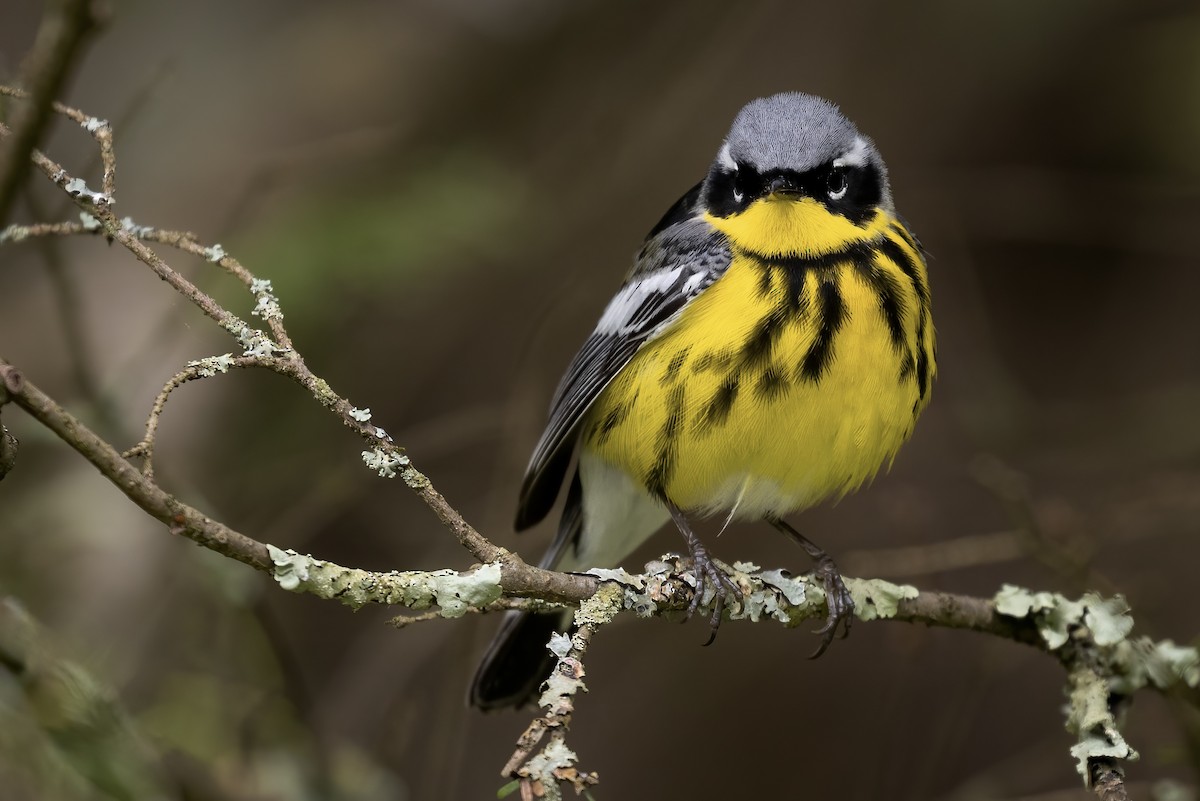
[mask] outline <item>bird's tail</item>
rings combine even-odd
[[[506,613],[500,628],[486,652],[473,680],[469,696],[469,704],[484,710],[521,706],[536,700],[540,686],[553,668],[556,657],[546,648],[552,633],[564,631],[568,624],[568,612],[540,613],[512,611]],[[578,468],[570,485],[556,538],[539,564],[543,568],[554,569],[569,550],[575,548],[582,530],[582,490]]]

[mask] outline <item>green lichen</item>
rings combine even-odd
[[[380,447],[376,447],[372,450],[365,450],[360,453],[365,465],[371,470],[376,472],[381,478],[394,478],[397,474],[397,468],[403,467],[409,464],[409,460],[407,456],[390,452]]]
[[[1180,684],[1192,687],[1200,687],[1200,654],[1195,647],[1177,645],[1171,640],[1154,641],[1146,636],[1118,643],[1113,650],[1112,661],[1118,668],[1111,684],[1112,691],[1124,695],[1129,695],[1146,686],[1151,685],[1159,689],[1167,689]]]
[[[1129,615],[1130,607],[1122,596],[1118,595],[1106,600],[1095,593],[1087,593],[1080,599],[1085,608],[1083,620],[1091,632],[1094,640],[1100,646],[1113,645],[1125,639],[1133,628],[1134,621]]]
[[[1150,684],[1163,690],[1181,682],[1193,686],[1200,684],[1200,655],[1195,648],[1175,645],[1172,641],[1155,642],[1147,638],[1128,639],[1134,625],[1125,599],[1118,595],[1106,599],[1092,592],[1075,601],[1056,593],[1031,591],[1006,584],[993,598],[997,611],[1002,615],[1031,620],[1049,649],[1060,649],[1076,636],[1080,653],[1067,655],[1072,666],[1069,677],[1066,727],[1078,738],[1071,750],[1079,773],[1087,782],[1090,778],[1089,761],[1097,759],[1137,760],[1138,754],[1120,734],[1113,699],[1127,696]]]
[[[906,599],[915,599],[919,594],[917,588],[910,585],[899,585],[879,579],[868,580],[846,579],[845,582],[855,603],[855,615],[862,621],[893,618],[897,613],[900,601]]]
[[[412,489],[420,491],[429,487],[430,483],[428,478],[409,464],[404,467],[400,474],[402,479],[406,485]]]
[[[501,595],[501,571],[499,563],[488,563],[474,570],[461,573],[451,571],[436,571],[433,575],[438,576],[433,589],[435,600],[441,609],[443,617],[451,618],[462,617],[471,607],[480,608],[498,599]]]
[[[624,593],[621,585],[614,583],[604,583],[592,596],[582,602],[574,617],[574,623],[576,628],[584,626],[601,626],[611,621],[624,607]]]
[[[321,598],[336,599],[356,609],[369,604],[400,605],[420,610],[437,604],[443,617],[451,618],[460,617],[471,608],[480,608],[498,599],[501,594],[500,582],[501,572],[499,563],[489,563],[464,573],[451,570],[378,573],[340,566],[291,551],[268,545],[276,580],[285,590],[314,594]]]
[[[336,407],[340,399],[325,380],[320,378],[315,378],[311,390],[316,399],[323,405],[330,408]]]
[[[218,374],[226,373],[233,364],[233,357],[231,353],[226,353],[221,355],[208,357],[197,360],[189,361],[186,366],[195,369],[197,375],[202,378],[212,377]]]
[[[1076,743],[1070,750],[1076,761],[1076,769],[1086,782],[1089,778],[1089,760],[1100,758],[1110,758],[1133,761],[1139,758],[1138,753],[1126,742],[1118,729],[1116,720],[1109,703],[1109,682],[1091,669],[1079,669],[1071,673],[1068,686],[1069,704],[1067,708],[1066,728],[1078,738]]]
[[[1060,648],[1068,639],[1070,626],[1082,624],[1085,608],[1082,603],[1068,599],[1058,593],[1042,592],[1033,593],[1023,588],[1005,584],[993,598],[998,613],[1011,617],[1032,619],[1044,641],[1052,649]]]
[[[1134,620],[1128,616],[1129,606],[1121,595],[1106,599],[1094,593],[1085,594],[1079,601],[1066,598],[1060,594],[1042,591],[1037,593],[1011,585],[1005,585],[993,598],[998,613],[1011,617],[1032,619],[1045,642],[1052,649],[1058,649],[1066,643],[1073,628],[1083,626],[1088,628],[1095,643],[1101,646],[1110,646],[1124,640],[1132,629]]]
[[[740,561],[733,566],[737,570],[748,568],[745,577],[752,590],[745,595],[741,611],[732,617],[746,617],[756,622],[765,615],[784,623],[792,623],[793,614],[795,610],[812,606],[815,610],[815,603],[811,603],[807,593],[808,585],[805,577],[793,577],[784,570],[778,569],[758,572],[758,565]]]

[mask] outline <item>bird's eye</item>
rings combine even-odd
[[[849,180],[847,170],[842,167],[834,167],[829,171],[827,179],[827,192],[830,199],[835,201],[841,199],[845,196],[848,189]]]
[[[740,204],[744,201],[747,189],[752,177],[752,172],[742,172],[738,164],[734,162],[733,169],[732,196],[735,203]]]

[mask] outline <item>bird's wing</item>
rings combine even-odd
[[[519,531],[543,519],[553,505],[570,462],[580,422],[597,397],[645,343],[673,323],[685,306],[724,273],[731,259],[727,239],[703,220],[699,206],[699,185],[676,203],[646,240],[624,285],[609,303],[595,329],[570,364],[555,393],[550,410],[549,421],[535,449],[521,489],[516,524]]]

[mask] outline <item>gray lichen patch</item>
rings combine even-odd
[[[445,618],[460,617],[471,608],[481,608],[501,597],[501,571],[499,563],[490,563],[462,573],[451,570],[374,572],[345,567],[268,545],[276,581],[285,589],[337,600],[356,609],[369,604],[399,605],[414,609],[423,609],[437,604]]]
[[[1116,719],[1109,702],[1109,681],[1090,669],[1079,669],[1070,675],[1067,691],[1070,700],[1067,709],[1066,728],[1077,737],[1077,742],[1070,750],[1076,761],[1076,769],[1086,782],[1089,778],[1089,760],[1101,758],[1112,758],[1133,761],[1140,756],[1124,739],[1118,728]]]
[[[1133,624],[1126,601],[1119,595],[1107,599],[1091,592],[1074,601],[1054,592],[1034,592],[1007,584],[993,598],[998,614],[1031,620],[1049,649],[1064,651],[1069,673],[1065,727],[1078,738],[1071,750],[1078,771],[1085,781],[1090,781],[1090,761],[1101,759],[1135,760],[1139,756],[1120,733],[1114,701],[1152,683],[1161,690],[1180,683],[1194,687],[1200,685],[1200,654],[1197,649],[1178,645],[1169,640],[1155,642],[1146,637],[1129,639]],[[1071,641],[1072,649],[1063,648]]]
[[[1101,646],[1113,645],[1125,639],[1133,626],[1133,619],[1128,615],[1129,607],[1124,598],[1118,595],[1107,599],[1093,593],[1086,594],[1079,600],[1069,599],[1057,593],[1032,591],[1011,585],[1006,585],[993,597],[997,612],[1005,616],[1031,619],[1049,648],[1058,649],[1066,643],[1074,627],[1086,626],[1090,631],[1094,642]]]

